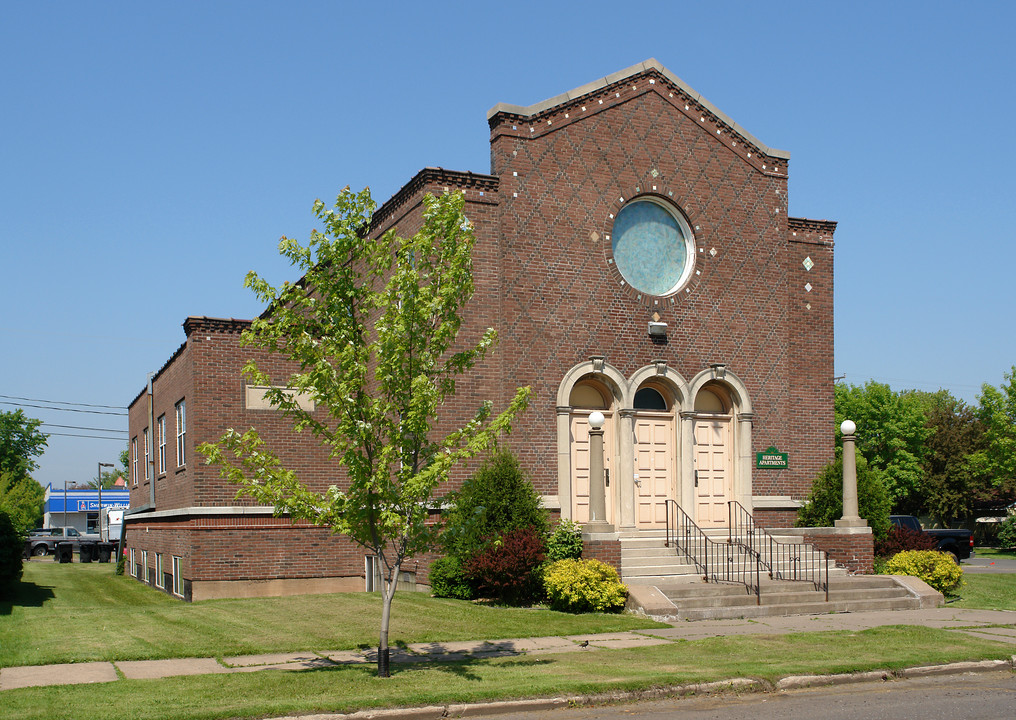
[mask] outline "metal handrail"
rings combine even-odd
[[[729,519],[728,544],[741,546],[758,558],[760,565],[765,566],[771,579],[813,583],[816,590],[824,591],[827,603],[829,599],[829,555],[809,544],[783,542],[775,538],[764,528],[758,526],[749,512],[738,501],[729,501],[728,506]]]
[[[748,593],[755,595],[757,604],[761,603],[760,590],[761,565],[759,555],[748,550],[741,545],[728,542],[717,542],[705,534],[675,500],[666,499],[666,534],[665,545],[682,554],[696,566],[702,574],[705,582],[724,582],[742,584]]]

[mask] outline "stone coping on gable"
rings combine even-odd
[[[789,160],[790,152],[771,148],[759,140],[705,98],[653,57],[643,62],[532,105],[523,106],[506,103],[496,103],[487,113],[488,122],[497,115],[502,113],[527,117],[532,117],[563,104],[571,102],[635,75],[651,70],[657,71],[676,87],[759,149],[772,157]]]

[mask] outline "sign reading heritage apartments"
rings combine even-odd
[[[780,453],[774,446],[770,446],[766,451],[756,453],[756,469],[786,469],[788,466],[788,453]]]

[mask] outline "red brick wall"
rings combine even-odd
[[[583,539],[583,559],[595,559],[612,566],[621,574],[621,544],[619,540],[595,540]]]
[[[874,553],[873,548],[873,535],[869,533],[865,534],[813,534],[807,533],[803,536],[805,542],[813,544],[817,548],[824,551],[839,565],[846,568],[852,573],[869,574],[873,572]]]

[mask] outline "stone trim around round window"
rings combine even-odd
[[[654,195],[642,194],[618,203],[619,207],[611,214],[609,230],[604,240],[604,248],[608,262],[615,270],[622,286],[626,286],[638,294],[661,298],[673,297],[686,288],[695,276],[697,250],[694,233],[690,224],[681,211],[666,200]]]

